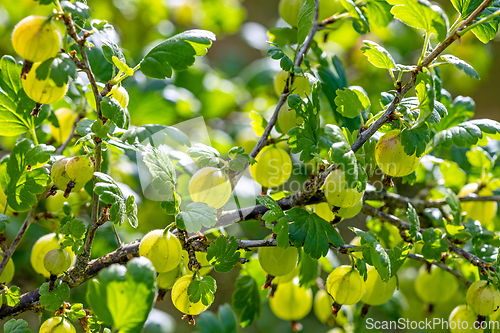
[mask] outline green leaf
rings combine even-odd
[[[314,213],[305,210],[297,207],[294,207],[286,212],[287,220],[292,223],[289,226],[290,236],[290,240],[295,246],[304,248],[304,252],[316,260],[324,256],[328,253],[330,241],[336,247],[344,245],[344,242],[342,238],[338,233],[334,226]]]
[[[169,38],[156,46],[145,56],[140,65],[141,70],[143,74],[151,78],[161,79],[170,78],[174,70],[184,70],[190,67],[195,62],[195,56],[202,56],[206,54],[212,43],[216,38],[212,32],[204,30],[188,30]]]
[[[103,173],[96,172],[94,175],[99,181],[95,186],[94,191],[100,196],[100,200],[108,204],[112,205],[109,211],[111,221],[116,224],[122,225],[126,218],[127,218],[132,227],[137,227],[137,207],[134,199],[128,199],[128,197],[126,202],[124,196],[118,185],[111,176]]]
[[[242,171],[245,169],[247,163],[253,164],[255,160],[248,155],[250,154],[245,153],[245,151],[243,147],[234,147],[229,150],[228,154],[231,159],[228,163],[229,169],[235,172]]]
[[[360,47],[366,57],[368,58],[368,61],[378,68],[392,69],[396,68],[396,64],[393,58],[389,52],[384,48],[376,43],[368,40],[364,40],[363,42],[366,46]]]
[[[321,140],[320,132],[318,128],[317,115],[312,112],[312,105],[308,103],[307,105],[308,113],[306,114],[302,111],[303,114],[306,118],[303,124],[303,127],[295,127],[288,131],[289,136],[288,143],[292,153],[296,154],[300,153],[300,160],[307,164],[319,151],[319,147]]]
[[[492,134],[500,133],[500,123],[489,119],[476,119],[474,120],[467,121],[436,134],[433,139],[433,147],[441,146],[444,148],[449,148],[453,145],[460,147],[469,147],[476,144],[479,139],[483,138],[483,133]]]
[[[439,122],[432,125],[436,132],[439,132],[449,128],[457,125],[473,117],[475,107],[475,103],[472,98],[468,97],[458,96],[451,102],[451,95],[448,99],[444,94],[441,100],[448,112],[448,114],[442,118]]]
[[[464,73],[468,76],[479,80],[480,78],[478,74],[474,68],[473,67],[463,60],[458,58],[458,57],[451,55],[441,55],[440,58],[451,64],[452,64],[458,69],[464,71]]]
[[[417,213],[414,207],[410,204],[408,204],[407,213],[406,213],[409,220],[411,224],[411,226],[409,230],[409,234],[410,236],[418,241],[421,237],[420,230],[420,221]]]
[[[56,150],[54,147],[42,144],[35,146],[30,140],[21,139],[12,150],[7,166],[7,172],[10,178],[6,193],[8,203],[13,210],[18,211],[28,211],[37,201],[37,195],[43,192],[45,188],[50,182],[49,171],[43,167],[50,159],[50,153]]]
[[[219,161],[220,153],[215,148],[199,143],[197,143],[187,150],[187,154],[193,158],[197,159],[201,167],[207,166],[212,161]]]
[[[90,306],[99,319],[104,325],[111,326],[115,329],[129,333],[140,333],[151,309],[154,303],[157,289],[155,281],[156,279],[156,273],[150,261],[144,257],[138,257],[129,261],[126,266],[115,264],[100,271],[98,277],[88,282],[87,297]]]
[[[0,60],[0,126],[3,136],[17,136],[35,128],[35,120],[30,114],[35,105],[33,101],[27,97],[22,88],[20,76],[22,65],[16,63],[15,59],[10,56],[3,56]]]
[[[113,56],[117,57],[120,60],[125,61],[125,58],[120,48],[116,43],[109,39],[105,38],[101,38],[103,54],[105,58],[109,63],[113,64]]]
[[[371,0],[366,3],[366,14],[369,24],[373,26],[382,27],[386,28],[393,19],[393,17],[390,11],[392,6],[388,4],[385,0],[381,1],[375,0]]]
[[[66,301],[70,296],[70,289],[68,284],[60,280],[56,280],[54,284],[54,289],[51,291],[49,291],[49,282],[43,283],[39,290],[40,297],[40,301],[41,305],[45,307],[46,310],[54,312],[62,306],[64,301]]]
[[[10,217],[6,215],[2,214],[0,214],[0,233],[4,233],[6,229],[6,224],[8,224],[12,221],[10,221]]]
[[[462,170],[456,162],[450,161],[444,161],[439,164],[439,168],[443,176],[444,180],[444,186],[448,188],[453,188],[457,190],[461,189],[465,184],[467,180],[467,175],[464,170]]]
[[[13,286],[6,290],[4,295],[3,295],[5,302],[6,305],[12,307],[18,306],[20,303],[20,299],[21,295],[20,288],[16,286]]]
[[[461,15],[463,19],[467,18],[481,3],[483,1],[479,0],[451,0],[452,3],[455,8]]]
[[[311,29],[313,25],[313,19],[315,11],[315,0],[303,0],[300,7],[298,19],[298,41],[299,45],[304,42]]]
[[[406,244],[404,248],[401,248],[397,246],[392,249],[387,250],[387,255],[388,253],[391,263],[391,276],[396,276],[397,271],[399,270],[404,263],[408,255],[412,249],[414,247],[410,244]]]
[[[288,227],[288,222],[286,218],[285,214],[279,205],[268,195],[256,197],[259,203],[269,209],[262,217],[265,222],[267,228],[271,229],[276,236],[277,246],[286,248],[289,246]]]
[[[89,11],[90,9],[85,3],[77,1],[78,2],[72,3],[69,1],[61,1],[60,3],[65,12],[71,13],[73,18],[79,18],[82,20],[90,19],[90,15]]]
[[[28,324],[25,320],[21,319],[11,319],[5,323],[3,327],[4,332],[7,333],[32,333],[32,331],[28,328]]]
[[[210,245],[207,251],[207,259],[210,264],[213,265],[215,270],[220,273],[224,273],[228,272],[239,262],[240,256],[239,252],[237,252],[238,248],[238,242],[234,236],[232,236],[228,239],[227,237],[223,236],[219,236],[214,243]]]
[[[337,111],[343,115],[344,117],[353,118],[359,115],[359,113],[367,110],[370,105],[370,102],[367,96],[361,91],[357,89],[346,88],[344,89],[340,89],[336,91],[337,96],[335,99],[335,103],[337,106]]]
[[[494,39],[498,31],[498,25],[500,22],[500,17],[497,16],[487,21],[472,29],[472,33],[484,44],[488,43],[490,40]],[[490,6],[485,9],[481,14],[474,22],[474,23],[478,21],[483,18],[488,16],[499,10],[500,10],[500,1],[496,0],[491,3]]]
[[[424,244],[422,248],[422,254],[426,259],[440,261],[442,257],[441,253],[448,251],[448,244],[444,238],[443,240],[443,235],[442,230],[433,228],[429,228],[422,233]]]
[[[206,306],[208,306],[213,303],[215,297],[214,294],[216,292],[217,286],[215,279],[210,276],[204,276],[199,280],[195,280],[191,282],[188,288],[187,292],[189,296],[189,302],[196,303],[200,301]]]
[[[36,70],[36,78],[39,80],[46,80],[48,76],[52,80],[53,80],[57,87],[61,87],[68,83],[69,79],[71,78],[75,79],[77,76],[77,70],[76,66],[74,62],[68,55],[63,54],[59,57],[51,58],[45,61],[39,65]]]
[[[209,228],[214,227],[217,222],[217,218],[216,216],[217,210],[203,202],[192,202],[182,211],[176,216],[176,223],[178,227],[185,230],[190,233],[195,233],[201,231],[202,227]]]
[[[200,330],[195,333],[237,333],[237,319],[236,315],[230,305],[226,303],[220,306],[218,310],[218,317],[212,312],[206,311],[197,316],[196,323],[196,327]]]
[[[252,128],[257,136],[262,136],[268,123],[266,119],[259,113],[256,111],[250,111],[250,116],[252,120],[250,124]]]
[[[63,238],[62,245],[65,247],[71,247],[73,251],[77,254],[83,253],[84,240],[85,236],[86,230],[85,224],[80,220],[76,219],[72,219],[61,226],[61,233],[66,236]]]
[[[352,20],[353,29],[360,34],[364,34],[370,31],[368,22],[362,11],[356,5],[353,0],[341,0],[342,5],[346,8]]]
[[[319,266],[318,260],[313,258],[309,255],[305,253],[302,253],[301,256],[299,272],[299,285],[307,289],[314,285],[315,281],[318,276]]]
[[[101,104],[101,110],[102,114],[105,118],[109,119],[114,123],[120,128],[127,129],[129,125],[130,120],[130,116],[128,113],[127,109],[123,109],[117,100],[113,97],[104,96],[106,97],[102,97]]]
[[[68,318],[69,320],[74,321],[78,321],[78,319],[85,317],[87,314],[84,308],[82,303],[73,303],[70,310],[65,312],[65,314]]]
[[[175,169],[169,157],[166,149],[161,145],[158,147],[154,147],[149,145],[140,147],[143,154],[143,160],[152,177],[151,185],[156,190],[159,195],[163,196],[165,200],[171,199],[174,194],[176,179],[176,174]]]
[[[261,303],[258,285],[252,277],[247,275],[239,276],[236,281],[235,290],[232,296],[232,303],[235,310],[238,314],[241,327],[245,328],[251,325],[255,319],[259,318],[261,311]]]
[[[390,279],[392,270],[391,267],[391,261],[389,255],[381,245],[376,235],[372,231],[366,232],[356,228],[351,228],[361,239],[361,245],[365,245],[365,249],[363,251],[363,257],[367,263],[375,267],[383,281],[387,281]]]
[[[434,33],[440,42],[446,38],[448,27],[448,21],[441,8],[436,5],[433,5],[426,0],[388,0],[388,3],[395,6],[391,10],[391,12],[395,18],[401,21],[411,27],[424,30],[428,33]]]
[[[421,124],[425,122],[433,112],[434,108],[435,93],[434,88],[434,82],[429,74],[425,72],[419,72],[416,79],[415,88],[416,94],[418,98],[419,104],[419,109],[420,113],[417,120],[417,124]]]
[[[405,128],[401,133],[401,142],[404,147],[404,150],[406,154],[411,156],[416,153],[419,158],[426,151],[427,145],[430,141],[430,135],[429,130],[426,124],[425,124],[417,128],[411,129]]]

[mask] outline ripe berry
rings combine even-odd
[[[146,234],[141,241],[139,249],[139,255],[148,258],[152,263],[158,273],[164,273],[172,270],[180,264],[182,249],[180,241],[172,233],[168,232],[164,233],[164,230],[156,229],[158,230],[153,230]]]
[[[73,124],[77,116],[77,114],[72,110],[68,108],[58,108],[54,113],[58,121],[59,127],[57,128],[51,124],[51,132],[52,136],[56,141],[56,142],[60,144],[64,142],[70,135],[73,128]]]
[[[207,258],[207,254],[206,252],[202,252],[196,251],[195,254],[196,259],[201,266],[201,269],[198,270],[198,273],[202,276],[207,274],[211,272],[212,267],[208,261]],[[183,249],[182,254],[182,261],[184,265],[188,270],[189,268],[189,255],[187,251]]]
[[[393,177],[402,177],[411,174],[417,167],[420,161],[416,154],[408,155],[404,152],[404,148],[401,142],[400,130],[393,130],[381,137],[376,146],[375,151],[375,156],[377,164],[382,171],[386,174]]]
[[[344,265],[337,268],[330,274],[327,280],[326,287],[328,292],[338,304],[349,305],[359,302],[365,293],[365,283],[363,279],[355,269],[348,265]]]
[[[61,86],[57,86],[55,82],[50,78],[50,69],[47,77],[43,80],[39,80],[36,76],[36,71],[41,63],[34,63],[32,67],[28,73],[25,79],[22,80],[22,85],[25,92],[28,97],[34,101],[41,104],[50,104],[55,102],[61,99],[66,93],[68,85],[66,83]]]
[[[171,292],[171,296],[173,304],[179,311],[188,315],[197,315],[206,310],[209,306],[204,305],[201,300],[195,303],[194,303],[189,300],[189,296],[187,290],[192,281],[192,276],[188,275],[180,278],[177,281],[174,285]]]
[[[193,176],[189,184],[189,192],[194,202],[203,202],[217,209],[223,207],[229,199],[231,195],[232,189],[230,181],[226,174],[220,169],[212,167],[206,167],[197,171]]]
[[[293,271],[297,264],[298,253],[297,248],[293,247],[284,248],[275,246],[277,247],[260,247],[258,254],[258,258],[261,266],[264,271],[273,276],[283,276],[288,274]]]
[[[329,174],[325,181],[323,190],[329,204],[333,206],[340,207],[350,207],[354,206],[360,202],[363,195],[364,191],[360,192],[354,188],[346,188],[347,183],[345,180],[345,173],[340,169],[336,169]]]
[[[304,98],[311,93],[311,88],[308,80],[305,76],[294,75],[293,83],[290,88],[290,93],[297,94]],[[286,84],[286,80],[287,80],[289,76],[289,72],[282,70],[276,76],[274,80],[274,86],[276,94],[280,96],[283,91]]]
[[[46,278],[50,277],[50,274],[44,266],[44,259],[47,253],[52,250],[60,248],[60,244],[58,239],[55,233],[51,233],[43,236],[38,239],[35,243],[32,249],[30,258],[31,264],[34,270],[38,273],[46,277]],[[71,261],[73,262],[75,257],[73,251],[69,247],[65,249],[71,256]]]
[[[499,309],[500,305],[500,293],[495,286],[488,281],[484,280],[474,282],[467,291],[466,298],[467,305],[477,314],[483,316],[488,316],[492,314]]]
[[[432,266],[429,273],[426,265],[422,265],[419,270],[415,282],[415,291],[417,295],[424,302],[428,304],[434,304],[446,302],[448,300],[454,295],[458,287],[458,283],[455,277],[448,272],[436,266]]]
[[[167,290],[172,288],[175,283],[177,280],[180,274],[180,267],[176,266],[173,270],[162,273],[159,273],[156,280],[159,288]]]
[[[84,187],[86,183],[92,179],[94,171],[94,164],[90,156],[86,155],[72,157],[67,163],[66,166],[66,173],[70,180],[74,182],[74,186],[73,191],[78,191]]]
[[[451,333],[459,333],[467,331],[468,332],[475,332],[479,333],[483,330],[474,329],[474,324],[477,320],[477,316],[471,308],[466,305],[460,305],[455,307],[451,313],[448,320],[450,323],[454,322],[454,325],[450,325],[450,329]],[[468,329],[463,329],[467,324]],[[492,322],[493,320],[490,318]]]
[[[14,49],[21,57],[31,62],[42,62],[48,59],[56,56],[60,48],[61,40],[59,31],[56,25],[50,20],[45,17],[39,16],[28,16],[22,20],[15,26],[12,37],[12,41]]]
[[[39,333],[76,333],[76,331],[73,325],[65,318],[61,316],[56,316],[58,317],[53,317],[48,319],[42,324],[40,328]]]
[[[297,321],[302,319],[310,313],[313,303],[313,295],[311,289],[307,289],[292,282],[282,284],[279,284],[273,296],[269,300],[270,307],[273,313],[280,319],[290,321]]]
[[[54,275],[58,275],[62,274],[66,271],[71,267],[72,259],[69,253],[65,249],[59,248],[58,249],[54,249],[48,252],[47,253],[44,258],[44,267],[50,274]]]
[[[14,275],[15,270],[15,266],[11,257],[7,262],[7,263],[1,275],[0,276],[0,283],[2,283],[6,285],[10,283],[11,282]],[[0,250],[0,254],[4,252]],[[1,257],[4,255],[0,256],[0,260],[1,262]],[[0,297],[1,300],[3,298],[1,297]]]
[[[250,168],[252,176],[261,186],[268,188],[278,187],[287,181],[291,174],[292,170],[292,162],[287,152],[280,148],[273,146],[265,146],[259,153],[256,158],[256,162]]]
[[[122,86],[114,85],[106,96],[115,98],[119,103],[122,108],[124,109],[128,106],[129,100],[129,95],[126,89]],[[89,105],[92,109],[96,110],[95,96],[92,90],[85,92],[85,98],[86,98]]]
[[[366,292],[361,301],[366,304],[374,306],[383,304],[387,302],[392,296],[396,288],[397,282],[393,276],[387,283],[383,281],[377,271],[373,266],[369,266],[367,272],[367,279],[365,282]]]

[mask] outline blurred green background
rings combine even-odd
[[[94,10],[90,13],[94,19],[107,20],[117,31],[106,35],[122,46],[130,65],[135,65],[155,43],[187,29],[199,28],[214,31],[218,38],[206,57],[200,58],[190,70],[176,74],[170,80],[149,80],[139,73],[123,82],[130,95],[129,109],[133,125],[156,123],[170,125],[201,115],[207,120],[213,145],[223,153],[238,144],[249,151],[258,138],[249,126],[250,121],[249,112],[255,110],[268,117],[278,99],[273,87],[273,79],[279,68],[278,63],[270,59],[265,52],[268,29],[286,24],[278,16],[278,0],[89,0],[88,5]],[[360,50],[363,39],[374,40],[388,49],[399,63],[414,64],[419,57],[423,40],[418,32],[394,21],[387,29],[379,29],[365,36],[359,36],[347,22],[334,31],[326,30],[328,36],[319,33],[318,42],[330,55],[337,54],[346,68],[349,84],[363,86],[372,100],[372,111],[379,111],[379,93],[392,89],[390,79],[386,72],[370,65]],[[500,78],[500,42],[484,45],[468,33],[461,41],[449,48],[449,52],[469,62],[481,76],[480,82],[468,77],[451,66],[443,66],[442,73],[444,87],[454,95],[472,96],[476,103],[476,117],[500,120],[499,96]],[[391,301],[382,306],[371,308],[369,315],[377,319],[396,320],[401,317],[418,320],[435,317],[446,318],[454,307],[465,302],[465,288],[463,284],[451,301],[435,306],[433,313],[416,296],[412,287],[419,262],[408,262],[409,269],[399,275],[401,289]],[[52,9],[32,0],[1,0],[0,5],[0,55],[14,55],[10,39],[14,25],[25,16],[36,14],[49,15]],[[31,246],[37,238],[46,233],[47,221],[38,221],[29,230],[15,254],[16,274],[13,282],[24,292],[34,289],[43,282],[43,278],[35,274],[29,263]],[[120,227],[119,232],[125,242],[138,239],[148,230],[167,226],[170,222],[168,216],[162,216],[157,203],[143,199],[139,212],[139,230],[134,230],[127,226]],[[266,302],[260,320],[242,332],[292,332],[289,324],[273,316]],[[218,283],[216,299],[210,310],[216,311],[219,305],[230,302],[239,268],[228,274],[212,273]],[[113,250],[118,246],[113,231],[108,224],[99,229],[92,255],[96,258]],[[127,171],[128,158],[115,158],[110,161],[111,173],[118,181],[126,183],[135,191],[139,186],[136,174]],[[265,237],[268,231],[257,222],[247,222],[227,228],[228,234],[253,239]],[[167,293],[166,300],[155,306],[172,315],[177,323],[177,332],[190,332],[196,329],[180,319],[183,315],[172,306]],[[319,323],[312,313],[302,321],[304,332],[327,332],[329,328]],[[354,236],[344,225],[348,224],[365,229],[365,217],[359,217],[348,223],[343,223],[342,231],[345,239],[349,240]],[[93,68],[100,82],[106,82],[111,76],[109,64]],[[9,227],[7,234],[8,242],[13,238],[23,218],[23,213]],[[73,301],[85,302],[85,285],[72,290]],[[35,332],[38,328],[38,316],[32,313],[25,313],[21,317],[27,319]],[[450,2],[439,1],[454,22],[456,17]],[[365,331],[363,321],[357,321],[355,327],[358,332]],[[323,112],[326,118],[332,112],[328,104],[324,103]],[[92,50],[91,62],[102,56],[98,50]],[[83,207],[78,212],[85,221],[88,209]],[[99,45],[99,36],[93,36],[92,43]],[[49,207],[44,201],[39,211]],[[53,107],[65,106],[65,102],[61,102]],[[349,261],[345,256],[340,258],[344,262]],[[78,200],[89,201],[88,196]]]

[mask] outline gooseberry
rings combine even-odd
[[[32,67],[28,73],[25,79],[22,80],[22,85],[25,92],[28,97],[34,101],[40,104],[50,104],[55,102],[61,99],[66,93],[68,85],[65,83],[61,86],[57,86],[55,82],[50,78],[51,69],[49,69],[47,78],[40,80],[36,77],[36,71],[41,63],[34,63]]]
[[[353,206],[349,207],[340,208],[336,214],[338,216],[343,218],[344,219],[352,218],[358,215],[361,210],[363,206],[363,202],[361,199],[358,203]]]
[[[259,249],[258,256],[259,262],[263,270],[267,273],[273,276],[282,276],[287,274],[293,271],[297,264],[298,253],[297,248],[291,246],[287,248],[279,247],[262,247]]]
[[[301,97],[305,97],[311,93],[311,88],[308,80],[305,76],[294,75],[293,83],[290,90],[292,94],[297,94],[301,96]],[[289,76],[289,72],[282,70],[276,76],[274,82],[274,86],[276,94],[280,96],[284,89],[286,84],[286,80],[287,80]]]
[[[327,200],[330,205],[343,208],[344,207],[351,207],[359,203],[363,195],[364,191],[360,192],[355,188],[346,188],[347,184],[344,171],[339,168],[331,172],[327,177],[325,181],[323,189],[325,196]]]
[[[483,316],[488,316],[492,314],[497,311],[500,306],[500,293],[494,285],[488,281],[484,280],[480,280],[475,282],[470,285],[467,291],[466,298],[467,305],[477,314]]]
[[[172,270],[177,266],[178,266],[181,260],[182,247],[180,241],[172,233],[159,229],[151,231],[145,235],[141,241],[139,249],[139,255],[148,258],[152,263],[158,273],[164,273]]]
[[[230,181],[226,174],[220,169],[213,167],[206,167],[197,171],[193,176],[189,184],[189,192],[193,201],[196,202],[203,202],[217,209],[223,207],[229,200],[231,195],[232,189]]]
[[[189,301],[188,288],[192,281],[192,276],[187,275],[182,277],[177,280],[173,287],[171,292],[171,296],[173,304],[179,311],[188,315],[197,315],[206,310],[210,305],[204,305],[201,300],[195,303]]]
[[[333,326],[335,322],[335,319],[332,313],[332,305],[334,301],[330,295],[323,289],[319,289],[314,298],[314,312],[316,316],[321,323],[326,324],[330,326]]]
[[[471,201],[469,202],[461,202],[461,206],[463,211],[467,213],[467,218],[480,221],[484,225],[488,223],[493,219],[496,214],[498,205],[496,201]],[[458,196],[460,197],[464,197],[477,191],[479,185],[476,182],[467,184],[459,191]],[[477,195],[482,196],[490,196],[494,194],[490,189],[486,188],[482,188]]]
[[[31,264],[34,270],[38,273],[46,277],[46,278],[50,277],[50,273],[45,269],[44,263],[44,259],[47,253],[52,250],[60,248],[60,244],[58,239],[55,233],[50,233],[39,238],[35,243],[32,249],[30,258]],[[70,247],[64,249],[69,253],[71,257],[71,261],[73,262],[75,257],[73,252]]]
[[[48,319],[42,324],[40,328],[39,333],[76,333],[76,331],[73,325],[65,318],[61,316],[56,316],[58,317],[53,317]]]
[[[311,289],[307,289],[292,282],[287,282],[289,283],[279,284],[274,294],[269,300],[270,307],[275,316],[283,320],[292,321],[298,321],[308,315],[312,308],[313,302],[313,295]]]
[[[448,300],[455,294],[458,287],[458,283],[455,277],[448,272],[436,266],[432,266],[429,273],[426,265],[422,265],[419,270],[415,282],[415,291],[418,297],[424,302],[428,304],[434,304],[446,302]]]
[[[73,191],[78,191],[84,187],[86,183],[92,179],[94,171],[94,164],[90,156],[86,155],[72,157],[67,163],[66,166],[66,173],[70,180],[74,182]]]
[[[4,284],[5,285],[9,284],[12,280],[13,276],[14,276],[15,268],[12,258],[9,258],[5,267],[1,275],[0,276],[0,283]],[[0,250],[1,255],[3,258],[3,251]],[[1,262],[1,258],[0,256],[0,260]],[[2,298],[0,295],[0,299]]]
[[[327,221],[332,221],[335,217],[334,213],[333,213],[331,208],[328,203],[324,202],[321,203],[313,205],[314,212],[320,217],[326,220]]]
[[[460,305],[455,307],[450,314],[449,318],[450,328],[451,333],[472,332],[480,332],[481,330],[474,328],[474,323],[476,322],[477,316],[472,310],[471,308],[466,305]],[[464,328],[467,327],[467,329]]]
[[[384,282],[381,278],[377,271],[373,266],[369,266],[367,270],[367,279],[365,282],[366,292],[361,300],[363,303],[374,306],[383,304],[387,302],[392,296],[396,288],[397,282],[395,277],[390,278],[388,282]]]
[[[300,269],[300,265],[297,265],[291,272],[285,275],[280,276],[276,276],[272,281],[272,283],[277,285],[280,284],[287,283],[291,281],[297,276],[298,276]]]
[[[375,156],[378,167],[386,174],[393,177],[402,177],[411,174],[417,167],[420,161],[416,154],[408,155],[404,152],[404,148],[401,142],[401,137],[400,130],[394,130],[387,133],[380,138],[375,149]]]
[[[365,293],[365,282],[358,272],[352,266],[344,265],[335,269],[328,277],[326,285],[326,289],[338,304],[349,305],[359,302]]]
[[[281,131],[283,134],[287,134],[290,130],[291,129],[295,127],[303,121],[304,120],[300,117],[296,117],[296,110],[292,109],[285,105],[283,105],[280,109],[277,122]]]
[[[50,251],[45,255],[43,263],[45,268],[50,274],[55,275],[59,275],[65,272],[71,267],[72,259],[69,253],[65,249],[60,248],[54,249]]]
[[[259,153],[255,159],[257,161],[250,168],[252,176],[260,185],[267,188],[278,187],[287,181],[291,174],[292,170],[292,163],[290,158],[286,151],[275,146],[265,146]]]
[[[56,25],[48,18],[40,16],[28,16],[20,21],[15,27],[12,36],[12,41],[14,49],[21,57],[31,62],[42,62],[48,59],[56,56],[59,51],[61,43],[61,39],[59,31]]]
[[[127,91],[123,86],[113,85],[111,89],[106,96],[115,98],[123,109],[127,108],[129,101],[129,95]],[[89,105],[92,109],[96,110],[96,106],[95,97],[93,91],[94,90],[90,90],[85,93],[85,96]]]

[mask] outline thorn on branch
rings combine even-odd
[[[262,291],[263,290],[270,288],[271,288],[272,282],[275,277],[276,276],[273,276],[269,274],[267,274],[265,283],[262,287]]]
[[[167,290],[159,288],[161,289],[158,290],[158,294],[156,299],[156,303],[161,303],[159,302],[163,301],[164,297],[166,294]]]
[[[371,306],[368,304],[363,304],[363,306],[361,310],[361,313],[360,314],[361,318],[365,318],[368,313]]]
[[[38,117],[40,111],[42,107],[42,104],[38,103],[36,103],[36,106],[35,106],[30,114],[31,116]]]
[[[49,190],[46,195],[45,198],[46,199],[51,196],[55,195],[57,193],[57,189],[56,185],[53,185]]]
[[[68,183],[64,193],[64,197],[67,198],[68,198],[72,190],[75,186],[75,182],[74,182],[70,180]]]

